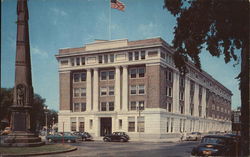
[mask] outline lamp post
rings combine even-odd
[[[53,134],[55,133],[54,126],[54,122],[55,118],[53,116],[52,120],[53,120],[52,126],[52,130]]]
[[[144,109],[144,104],[143,103],[139,103],[137,107],[137,110],[139,114],[139,119],[138,117],[137,121],[137,125],[138,125],[138,119],[140,120],[141,120],[141,113]],[[141,135],[140,136],[141,129],[139,124],[138,128],[139,134],[139,139],[140,141],[140,137]]]
[[[46,137],[48,134],[48,130],[47,117],[48,112],[49,108],[48,106],[44,106],[45,119],[46,131]]]

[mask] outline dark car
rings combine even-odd
[[[87,132],[74,132],[73,134],[77,136],[79,137],[77,138],[79,138],[83,141],[89,141],[93,140],[93,137]]]
[[[191,154],[191,155],[200,156],[235,156],[236,154],[236,142],[234,138],[228,136],[214,135],[208,135],[203,137],[199,145],[198,146],[193,148]]]
[[[69,143],[73,142],[77,142],[76,141],[78,137],[79,136],[74,135],[70,133],[66,133],[68,132],[64,133],[57,133],[46,136],[46,139],[50,142],[60,142],[64,141]]]
[[[129,136],[124,132],[113,132],[112,134],[106,135],[103,137],[103,141],[107,142],[116,141],[125,142],[129,141]]]

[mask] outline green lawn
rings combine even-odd
[[[75,148],[69,145],[55,144],[48,144],[50,145],[45,145],[37,147],[0,147],[0,155],[6,154],[15,155],[24,154],[37,153],[50,152],[61,151],[65,151],[73,148]]]

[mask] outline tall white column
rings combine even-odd
[[[93,81],[93,109],[94,111],[98,111],[99,94],[99,77],[98,68],[94,68]]]
[[[206,88],[203,87],[202,90],[202,116],[203,118],[206,117]]]
[[[194,92],[194,116],[199,116],[199,106],[198,108],[199,104],[199,83],[198,85],[195,81],[194,87],[195,85]]]
[[[185,78],[185,113],[186,115],[190,115],[190,81],[186,76]]]
[[[175,72],[173,72],[173,113],[179,113],[179,74]]]
[[[123,78],[122,85],[122,109],[123,111],[127,111],[128,109],[128,71],[127,66],[123,66],[123,73],[122,80]]]
[[[86,109],[87,111],[91,111],[92,97],[92,80],[91,73],[91,69],[87,69],[87,73],[86,86],[87,90],[86,88],[86,100],[87,98],[86,103]]]
[[[115,111],[119,111],[120,109],[120,100],[121,96],[120,92],[121,94],[120,89],[121,85],[120,84],[120,68],[121,67],[117,66],[115,72]]]

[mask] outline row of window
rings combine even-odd
[[[139,116],[138,118],[137,116],[137,132],[144,132],[145,130],[144,122],[144,118],[143,116]],[[135,117],[128,117],[128,132],[135,132]]]
[[[130,95],[144,95],[145,93],[145,85],[131,85],[130,88]]]
[[[144,107],[144,101],[131,101],[129,104],[129,110],[133,111],[134,110],[144,110],[145,105]]]
[[[141,68],[131,68],[129,72],[130,76],[130,78],[141,78],[145,76],[145,68],[143,67],[139,67]],[[100,80],[114,80],[115,74],[116,73],[112,70],[108,71],[101,71],[100,74]],[[76,82],[81,82],[86,81],[86,72],[81,72],[77,73],[74,73],[73,76],[73,81]]]
[[[106,95],[113,96],[114,94],[114,86],[110,86],[108,87],[100,87],[100,95],[103,96],[108,96]]]
[[[100,107],[100,111],[114,111],[114,102],[113,101],[111,102],[101,102]]]
[[[145,51],[136,51],[132,52],[128,52],[128,55],[129,61],[140,60],[144,60],[145,58],[145,53],[146,55]]]

